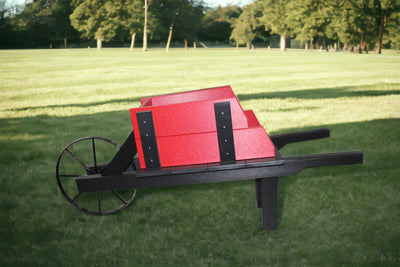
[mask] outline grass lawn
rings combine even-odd
[[[195,50],[171,49],[169,53],[155,49],[143,54],[142,50],[105,49],[101,52],[84,50],[40,50],[0,51],[0,266],[160,266],[275,266],[400,266],[400,51],[384,51],[382,55],[374,54],[326,53],[292,50],[282,53],[276,50],[199,49]],[[92,216],[79,211],[65,201],[58,189],[55,177],[56,161],[61,150],[73,140],[86,136],[103,136],[121,144],[131,131],[129,108],[139,106],[140,97],[217,86],[230,84],[245,109],[252,109],[269,134],[327,126],[331,129],[331,138],[290,145],[281,150],[283,155],[291,155],[360,150],[364,151],[364,164],[308,169],[297,175],[279,179],[278,231],[262,231],[261,212],[255,205],[254,181],[245,181],[138,190],[134,201],[125,209],[111,216]]]

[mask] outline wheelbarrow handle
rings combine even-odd
[[[324,154],[320,154],[297,156],[290,156],[284,157],[286,162],[287,170],[287,174],[291,173],[292,174],[296,174],[301,171],[307,168],[310,168],[326,166],[341,165],[354,164],[363,163],[363,152],[359,151],[351,151],[347,152],[331,153]]]
[[[314,129],[310,130],[287,133],[275,135],[270,136],[271,139],[275,146],[278,150],[285,146],[287,144],[297,142],[312,140],[324,138],[330,136],[330,130],[327,128],[317,128],[319,129]]]

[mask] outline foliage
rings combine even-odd
[[[75,28],[82,32],[82,36],[89,39],[94,38],[108,41],[114,38],[121,30],[128,31],[130,35],[137,33],[142,31],[144,20],[143,0],[130,0],[126,1],[120,0],[109,1],[93,0],[85,0],[79,2],[71,16],[72,24]],[[201,2],[198,3],[193,1],[183,0],[165,1],[167,0],[153,0],[149,2],[148,29],[151,33],[151,37],[165,40],[172,22],[175,29],[174,34],[176,38],[183,39],[196,40],[201,26],[201,20],[203,12],[203,7]]]
[[[384,43],[388,43],[391,44],[391,47],[396,49],[400,49],[400,32],[399,28],[400,22],[400,11],[399,13],[395,13],[391,14],[390,19],[388,19],[386,23],[387,35],[385,35]]]
[[[290,0],[278,0],[280,1],[272,0],[265,0],[260,2],[263,14],[262,18],[260,20],[264,25],[266,30],[270,30],[272,34],[277,34],[281,36],[281,40],[280,45],[281,50],[286,50],[286,38],[291,36],[293,33],[293,26],[290,20],[290,15],[293,10]]]
[[[122,2],[121,8],[120,12],[122,13],[121,16],[121,22],[123,29],[124,29],[129,32],[130,36],[131,35],[135,33],[139,33],[143,31],[144,15],[144,10],[143,6],[144,6],[143,0],[128,0]]]
[[[326,42],[339,42],[355,45],[366,42],[373,48],[376,43],[378,43],[380,26],[390,25],[386,32],[395,37],[400,30],[399,24],[391,23],[390,20],[396,21],[397,14],[400,14],[400,2],[388,0],[353,0],[349,1],[331,0],[324,1],[308,0],[301,0],[297,1],[289,0],[282,1],[266,0],[258,1],[262,7],[264,15],[262,21],[268,29],[275,33],[286,36],[294,36],[301,41],[313,43],[317,41],[324,47]]]
[[[208,9],[202,20],[202,27],[203,27],[201,36],[203,40],[212,41],[228,41],[232,31],[231,27],[235,20],[239,17],[242,12],[241,8],[235,5],[229,5],[225,7],[219,6],[215,9]]]
[[[335,0],[260,0],[242,8],[234,5],[209,9],[202,0],[149,0],[148,27],[149,39],[155,42],[166,42],[171,25],[173,23],[173,41],[207,41],[228,42],[231,35],[239,39],[241,43],[246,43],[255,36],[276,34],[281,35],[281,42],[292,37],[304,43],[317,44],[321,47],[339,43],[355,46],[366,42],[372,50],[382,39],[386,47],[399,47],[399,39],[400,25],[398,21],[400,10],[400,0],[351,0],[347,1]],[[7,6],[5,0],[0,0],[0,47],[41,47],[53,44],[59,47],[64,40],[79,42],[78,29],[81,33],[82,38],[90,40],[95,39],[113,41],[124,43],[133,36],[143,31],[144,13],[143,0],[114,0],[110,1],[98,0],[39,0],[27,3],[21,11],[17,12]],[[239,18],[244,10],[248,10]],[[256,8],[257,12],[249,11]]]
[[[297,1],[290,3],[294,6],[292,8],[293,12],[290,16],[290,19],[294,21],[293,26],[297,38],[304,42],[309,41],[312,43],[317,39],[322,37],[326,37],[327,31],[327,27],[330,23],[332,18],[331,13],[332,10],[330,5],[325,1],[304,0],[302,1]]]
[[[250,48],[250,43],[253,41],[257,34],[257,30],[258,30],[260,26],[258,20],[261,16],[261,13],[258,8],[257,4],[253,3],[244,7],[243,11],[237,19],[234,19],[232,24],[233,30],[230,38],[235,40],[237,45],[242,44],[247,44],[247,47]]]
[[[400,47],[400,37],[399,39],[400,31],[400,23],[398,23],[400,20],[400,1],[396,0],[381,0],[376,3],[374,2],[377,9],[381,16],[381,23],[382,27],[384,27],[388,34],[387,42],[391,44],[394,47]]]
[[[121,19],[120,15],[121,1],[116,0],[112,1],[94,0],[84,0],[74,10],[70,17],[71,21],[73,27],[82,33],[82,37],[89,39],[105,40],[108,41],[112,39],[116,35],[118,27],[120,27],[120,23]]]
[[[202,1],[178,0],[152,0],[149,6],[149,10],[154,14],[155,22],[153,29],[152,37],[157,40],[166,41],[168,36],[169,30],[172,24],[174,29],[173,38],[174,39],[183,41],[185,39],[192,41],[196,41],[198,39],[201,28],[201,21],[205,7]]]
[[[64,43],[64,39],[75,40],[77,35],[72,27],[69,19],[69,15],[72,11],[68,0],[55,0],[51,1],[47,0],[38,0],[33,2],[28,2],[22,12],[5,18],[3,23],[7,23],[12,30],[8,29],[9,35],[7,42],[3,45],[7,46],[7,43],[13,43],[17,46],[22,46],[26,43],[32,46],[44,46],[49,47],[50,44],[55,43]]]
[[[290,36],[293,31],[289,20],[290,16],[289,15],[291,11],[290,0],[284,0],[280,1],[272,0],[265,0],[260,2],[262,6],[263,14],[263,18],[262,16],[261,21],[265,26],[265,28],[269,30],[273,33],[281,35]]]

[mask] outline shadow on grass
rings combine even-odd
[[[400,84],[382,84],[383,88],[384,87],[396,88],[395,89],[385,90],[368,90],[369,87],[374,88],[378,85],[347,86],[343,87],[325,88],[315,89],[299,90],[287,91],[271,92],[267,92],[251,94],[241,94],[237,95],[238,99],[241,101],[257,99],[270,98],[287,99],[285,98],[308,99],[325,99],[345,97],[358,97],[375,96],[396,95],[400,94]]]
[[[113,99],[114,100],[97,101],[88,103],[68,104],[64,104],[56,105],[58,104],[53,105],[39,106],[33,106],[21,108],[10,109],[4,110],[7,111],[20,111],[31,110],[49,108],[66,108],[71,107],[86,108],[90,107],[103,105],[110,104],[132,103],[136,103],[136,102],[145,97],[131,97],[133,98]]]
[[[303,106],[304,107],[290,108],[269,108],[267,107],[260,110],[263,112],[289,112],[306,111],[316,110],[320,109],[319,107],[315,107]]]
[[[271,92],[267,92],[252,94],[237,94],[239,101],[243,101],[255,99],[272,98],[284,99],[288,98],[307,99],[325,99],[329,98],[352,97],[377,96],[394,95],[400,94],[400,83],[398,84],[382,84],[383,87],[395,88],[396,89],[384,90],[365,90],[370,87],[375,89],[377,85],[348,86],[344,87],[325,88],[287,91]],[[147,96],[142,96],[140,97],[136,97],[99,101],[87,103],[69,104],[58,104],[43,106],[30,106],[30,107],[6,109],[5,111],[22,111],[39,109],[50,108],[66,108],[70,107],[85,108],[109,104],[128,103],[133,103],[137,102],[141,99]]]

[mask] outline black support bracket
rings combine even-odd
[[[236,162],[234,142],[232,120],[230,102],[221,102],[219,103],[215,103],[214,106],[216,122],[218,138],[219,149],[220,157],[220,162],[224,164],[227,163],[234,163]]]
[[[116,175],[121,174],[128,169],[128,168],[131,164],[133,168],[136,169],[136,165],[133,163],[134,159],[134,155],[135,156],[137,152],[135,140],[133,131],[130,134],[122,146],[121,146],[116,154],[110,162],[104,169],[101,173],[102,173],[103,176],[110,175]]]
[[[157,170],[161,168],[156,137],[153,119],[152,112],[150,111],[143,111],[136,114],[138,122],[139,129],[144,157],[145,158],[146,170]]]

